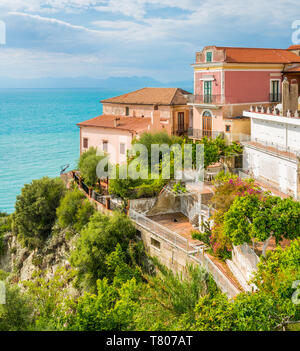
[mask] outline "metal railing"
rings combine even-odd
[[[166,241],[170,244],[178,248],[188,254],[195,253],[197,251],[192,243],[189,242],[189,240],[181,236],[177,233],[172,231],[166,227],[137,212],[131,209],[129,211],[129,217],[135,222],[142,227],[148,231],[153,233],[157,236]]]
[[[213,104],[211,105],[219,104],[223,104],[225,100],[225,96],[221,94],[216,95],[208,94],[200,95],[194,94],[196,95],[191,94],[189,95],[187,95],[188,103],[193,104]]]
[[[204,137],[208,137],[214,139],[218,137],[219,136],[224,137],[224,132],[210,130],[206,130],[189,128],[188,131],[188,136],[192,138],[198,139],[202,139]]]
[[[265,140],[262,140],[258,138],[253,138],[251,141],[247,142],[243,142],[243,145],[248,146],[253,146],[264,150],[276,155],[276,156],[280,156],[285,157],[291,160],[294,160],[300,157],[300,149],[297,150],[293,148],[283,145],[277,143],[269,142]]]
[[[92,198],[99,203],[105,206],[106,204],[106,199],[110,197],[111,196],[104,196],[100,194],[93,190],[92,194]]]
[[[195,256],[191,256],[194,260],[202,265],[206,270],[208,272],[213,276],[214,280],[221,290],[228,295],[229,298],[233,298],[240,293],[240,291],[226,276],[213,262],[204,252],[205,251],[199,251]]]

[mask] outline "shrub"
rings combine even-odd
[[[129,218],[125,215],[115,211],[111,216],[104,215],[97,212],[91,218],[87,227],[82,230],[81,235],[78,239],[75,249],[71,255],[71,264],[78,269],[78,280],[80,284],[94,291],[96,288],[96,281],[105,277],[107,272],[107,267],[105,263],[107,256],[114,251],[118,243],[119,243],[123,252],[126,253],[127,260],[129,260],[128,250],[129,242],[135,238],[136,234],[136,230]]]
[[[17,286],[12,286],[6,283],[6,304],[0,304],[0,331],[22,331],[27,330],[31,327],[32,323],[32,319],[33,309],[31,305],[28,297],[23,293],[20,290]]]
[[[1,213],[0,211],[0,255],[4,248],[4,243],[3,238],[4,234],[10,231],[11,231],[12,221],[12,217],[5,213]]]
[[[16,234],[23,245],[33,248],[40,246],[43,242],[50,234],[56,219],[56,210],[65,192],[65,186],[60,178],[52,179],[45,177],[39,180],[35,180],[30,184],[25,185],[17,199],[15,206],[16,210],[13,216],[13,229]]]
[[[87,200],[80,190],[76,189],[66,193],[65,197],[61,201],[60,205],[57,209],[57,216],[59,225],[63,228],[70,226],[74,228],[78,233],[88,222],[90,217],[93,213],[94,209],[90,202]]]
[[[97,177],[96,169],[98,164],[105,156],[97,156],[97,149],[95,148],[90,148],[89,150],[85,152],[81,155],[78,163],[78,167],[82,177],[85,183],[89,186],[94,186],[96,183],[98,178]]]

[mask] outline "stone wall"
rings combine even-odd
[[[157,198],[145,198],[143,199],[136,199],[130,200],[130,208],[139,213],[146,214],[155,204],[157,200]]]

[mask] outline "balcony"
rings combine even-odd
[[[284,157],[292,161],[297,161],[300,157],[300,150],[297,150],[287,146],[278,144],[273,142],[269,142],[267,141],[256,138],[252,140],[247,142],[243,142],[243,146],[253,147],[264,151],[280,157]]]
[[[209,130],[205,130],[189,128],[188,131],[188,137],[195,139],[201,139],[204,137],[206,137],[214,139],[218,137],[219,136],[224,136],[224,132]]]
[[[204,95],[194,95],[190,94],[192,95],[187,95],[188,99],[188,104],[199,105],[218,105],[223,104],[225,100],[225,96],[220,94],[221,95],[210,95],[212,94]]]
[[[269,97],[269,101],[272,103],[280,103],[282,100],[282,94],[277,93],[275,94],[270,94]]]

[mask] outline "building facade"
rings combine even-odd
[[[243,110],[248,110],[251,105],[266,107],[281,101],[281,84],[284,75],[292,79],[295,75],[300,77],[299,63],[300,63],[299,50],[289,49],[285,50],[281,49],[232,48],[226,47],[207,46],[200,52],[196,52],[196,62],[192,65],[194,69],[194,94],[191,98],[190,103],[193,107],[193,120],[190,129],[190,136],[196,139],[205,136],[214,137],[220,134],[224,135],[230,140],[243,141],[250,133],[250,120],[243,114]]]
[[[164,131],[171,135],[183,135],[187,134],[191,117],[192,108],[187,104],[189,92],[183,90],[178,88],[145,88],[133,92],[101,101],[103,105],[103,114],[95,118],[78,124],[80,131],[80,153],[85,152],[89,147],[99,148],[110,155],[110,161],[114,164],[120,164],[126,161],[126,155],[133,139],[138,137],[145,132],[159,132]]]
[[[243,163],[246,172],[260,182],[262,187],[274,193],[274,195],[287,196],[291,196],[296,199],[300,199],[300,121],[298,109],[298,84],[293,80],[291,85],[286,79],[282,84],[283,96],[282,106],[287,106],[285,111],[276,108],[270,109],[257,109],[251,108],[251,111],[245,111],[244,116],[249,117],[251,121],[251,141],[244,143],[244,159]],[[288,107],[297,105],[296,112]],[[297,93],[295,97],[294,91]]]

